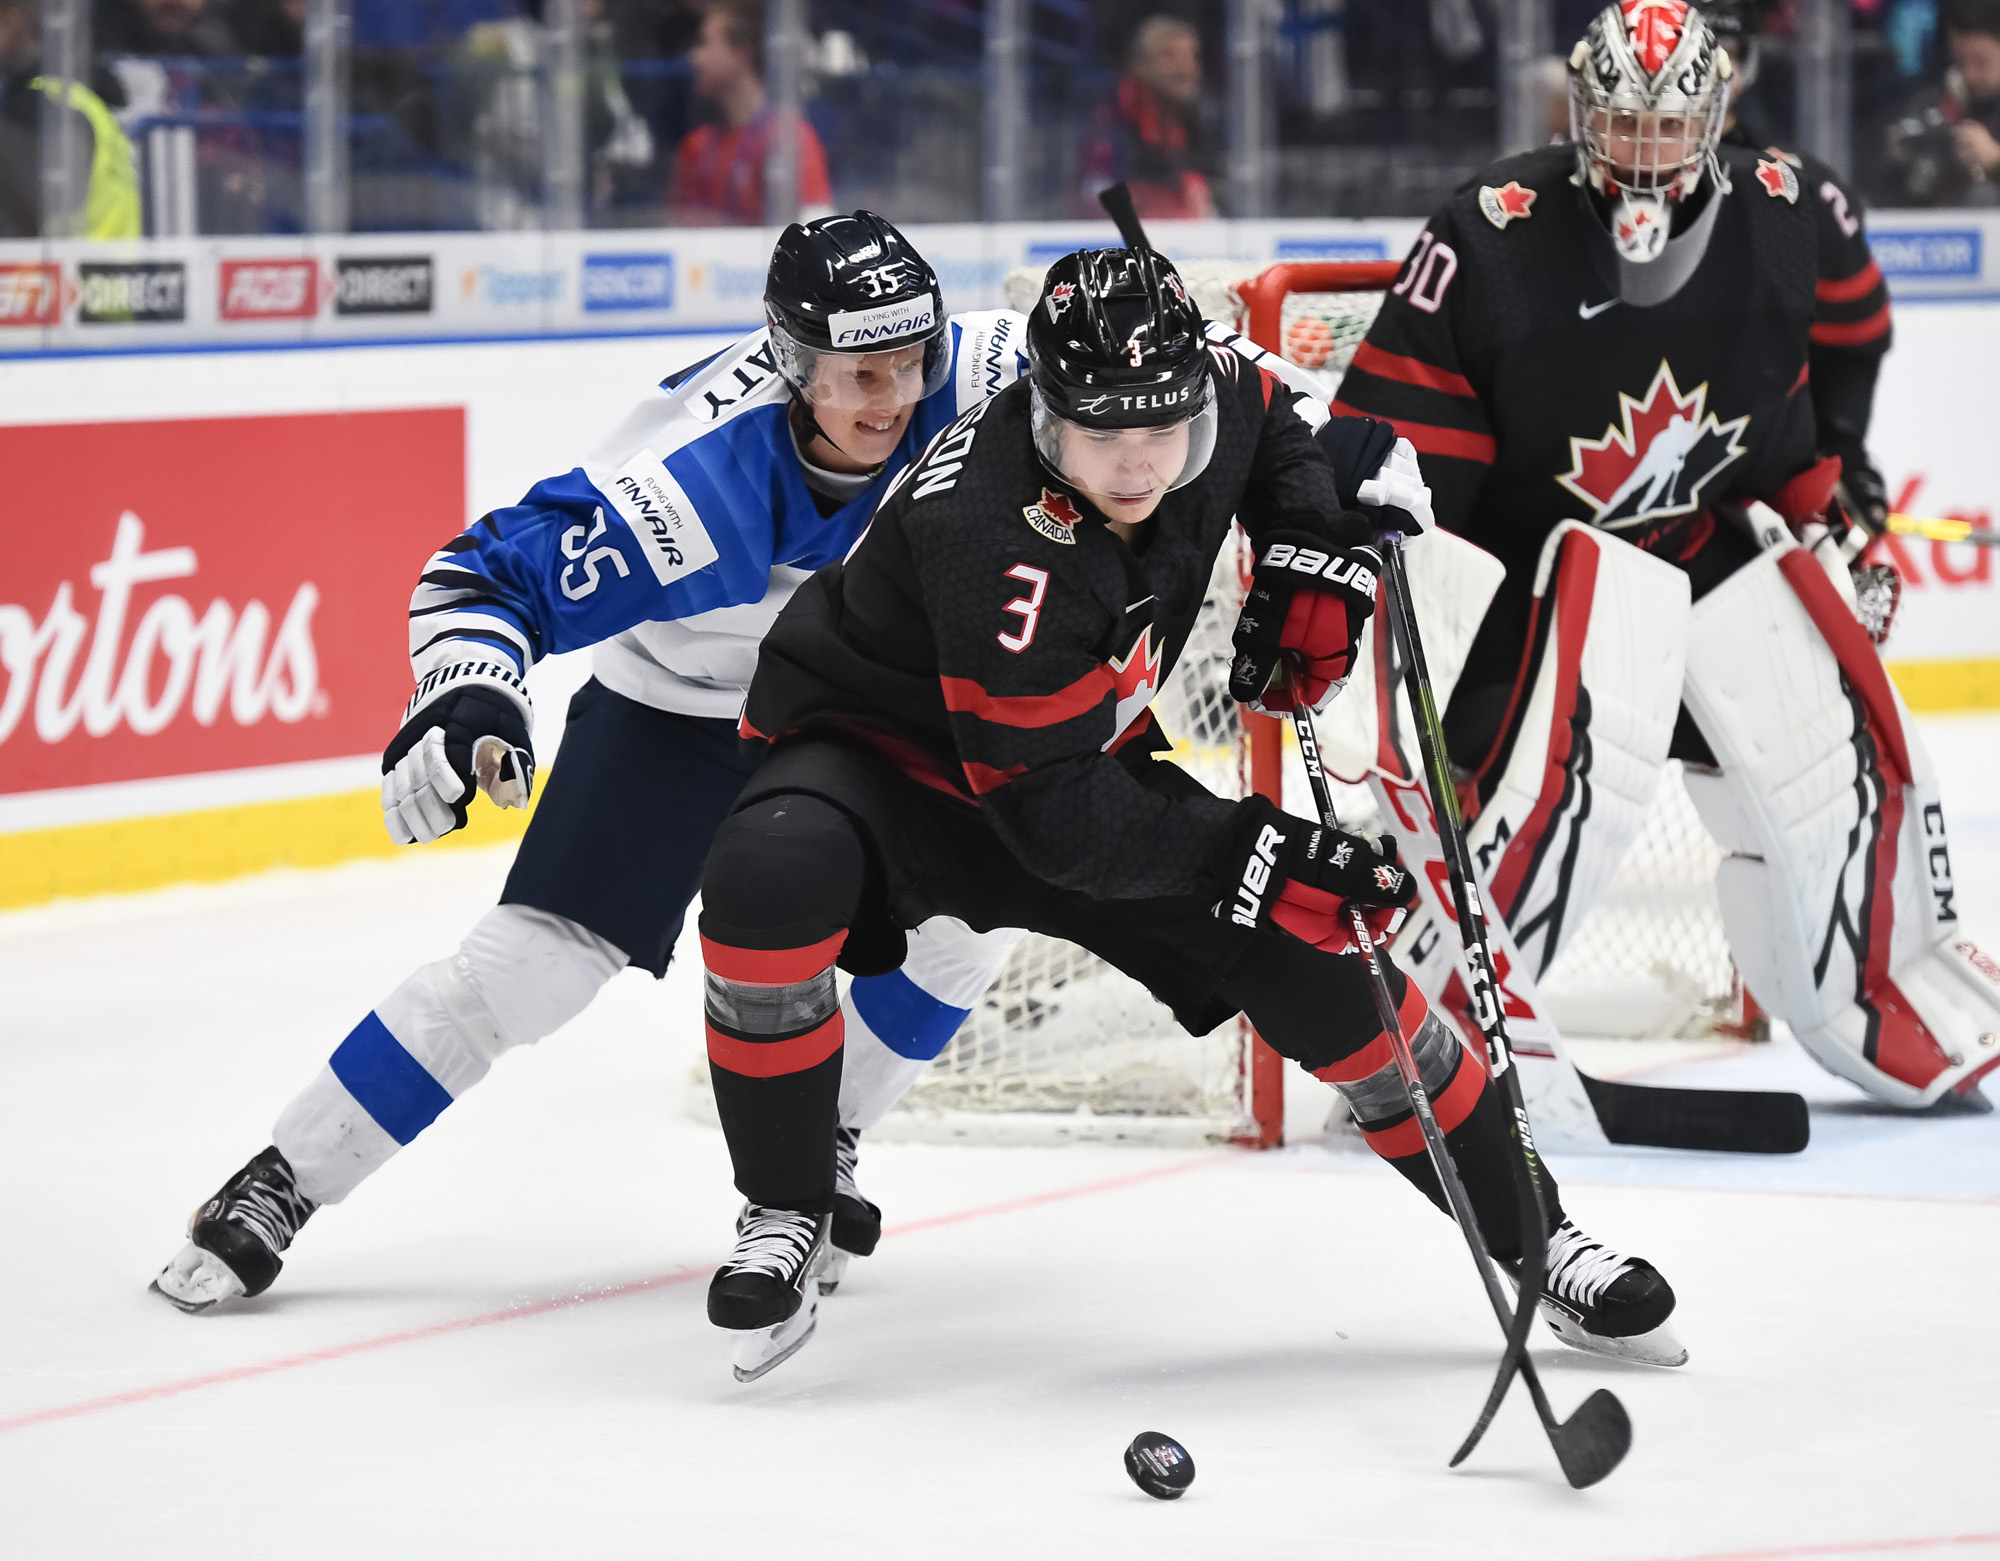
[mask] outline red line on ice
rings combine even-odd
[[[1790,1558],[1841,1557],[1964,1546],[2000,1546],[2000,1532],[1864,1541],[1717,1553],[1708,1552],[1669,1558],[1653,1558],[1653,1561],[1786,1561]]]
[[[710,1267],[684,1269],[605,1288],[559,1296],[508,1308],[289,1355],[0,1419],[0,1434],[74,1418],[390,1348],[705,1279],[715,1270]],[[884,1236],[901,1236],[1122,1189],[1217,1164],[1217,1157],[1205,1156],[1143,1171],[889,1226]]]

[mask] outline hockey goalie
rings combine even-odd
[[[1716,881],[1726,935],[1747,989],[1827,1069],[1885,1103],[1915,1109],[1976,1088],[2000,1059],[2000,969],[1960,926],[1943,808],[1932,763],[1875,649],[1895,608],[1893,575],[1856,563],[1880,519],[1880,486],[1862,445],[1889,317],[1880,275],[1836,183],[1807,188],[1795,159],[1724,142],[1731,64],[1704,15],[1681,0],[1624,0],[1601,11],[1569,59],[1573,141],[1501,161],[1454,195],[1425,228],[1342,385],[1334,410],[1388,418],[1419,450],[1440,526],[1467,542],[1429,587],[1461,628],[1461,666],[1445,721],[1477,861],[1511,940],[1511,990],[1525,1006],[1637,836],[1667,759],[1678,758],[1704,825],[1728,853]],[[1458,956],[1455,929],[1437,913],[1406,927],[1398,953],[1428,991],[1448,996]],[[1377,769],[1412,774],[1411,754],[1385,718]]]

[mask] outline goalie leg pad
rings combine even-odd
[[[315,1203],[338,1203],[482,1077],[502,1052],[550,1034],[583,1010],[626,961],[623,951],[566,919],[518,905],[500,905],[477,922],[455,955],[416,971],[354,1028],[303,1092],[280,1115],[271,1139],[292,1167],[299,1189]]]
[[[955,1036],[974,1005],[999,976],[1024,932],[1015,928],[978,933],[956,917],[940,916],[928,919],[908,934],[906,959],[899,971],[854,980],[845,1003],[845,1057],[840,1089],[841,1126],[859,1131],[873,1127],[890,1111]]]
[[[1959,927],[1943,811],[1928,754],[1857,621],[1805,550],[1783,543],[1737,573],[1695,607],[1686,703],[1720,767],[1714,774],[1688,770],[1687,789],[1711,834],[1731,853],[1718,871],[1717,888],[1730,947],[1750,991],[1825,1068],[1889,1104],[1921,1108],[1953,1089],[1969,1089],[2000,1057],[2000,970]]]
[[[1680,702],[1689,609],[1689,584],[1683,572],[1614,537],[1571,522],[1553,532],[1542,554],[1530,640],[1508,719],[1493,754],[1500,771],[1467,833],[1468,847],[1531,975],[1541,978],[1605,888],[1643,825],[1665,763]]]

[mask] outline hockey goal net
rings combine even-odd
[[[1239,1017],[1206,1037],[1189,1037],[1142,987],[1075,946],[1037,935],[1029,937],[946,1050],[875,1136],[1041,1141],[1078,1138],[1172,1142],[1235,1140],[1269,1146],[1282,1138],[1284,1068]],[[1721,854],[1704,832],[1674,769],[1669,769],[1642,836],[1609,891],[1550,973],[1545,988],[1558,1023],[1570,1034],[1669,1035],[1712,1028],[1731,1012],[1735,984],[1711,884]],[[1196,260],[1180,268],[1203,311],[1322,377],[1330,398],[1399,269],[1394,262],[1278,265]],[[1154,709],[1181,762],[1221,795],[1284,795],[1285,741],[1278,722],[1245,716],[1226,692],[1230,639],[1244,581],[1242,550],[1232,545],[1221,556],[1189,646]],[[1008,304],[1024,311],[1035,306],[1042,273],[1024,268],[1007,278]],[[1356,787],[1342,797],[1343,817],[1365,821],[1366,792]]]

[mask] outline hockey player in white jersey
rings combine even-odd
[[[756,763],[737,736],[736,722],[763,635],[799,583],[850,549],[885,490],[943,426],[1019,376],[1024,320],[1008,311],[945,317],[935,272],[891,224],[860,211],[789,227],[775,248],[766,289],[767,327],[662,383],[582,466],[538,484],[518,505],[486,515],[432,556],[413,595],[410,620],[416,691],[384,756],[383,807],[390,834],[403,844],[427,842],[464,825],[475,788],[502,807],[526,804],[535,780],[525,673],[541,656],[595,645],[594,675],[570,704],[561,756],[500,897],[451,957],[420,968],[360,1021],[278,1119],[271,1142],[195,1212],[186,1245],[153,1282],[160,1295],[187,1312],[269,1288],[298,1229],[321,1204],[339,1202],[483,1077],[502,1052],[546,1036],[577,1015],[627,963],[663,976],[714,834]],[[834,1265],[821,1280],[831,1289],[848,1254],[867,1255],[880,1235],[880,1214],[854,1183],[857,1135],[881,1117],[944,1045],[1004,963],[1018,932],[978,933],[942,916],[912,930],[902,970],[854,982],[848,999]]]

